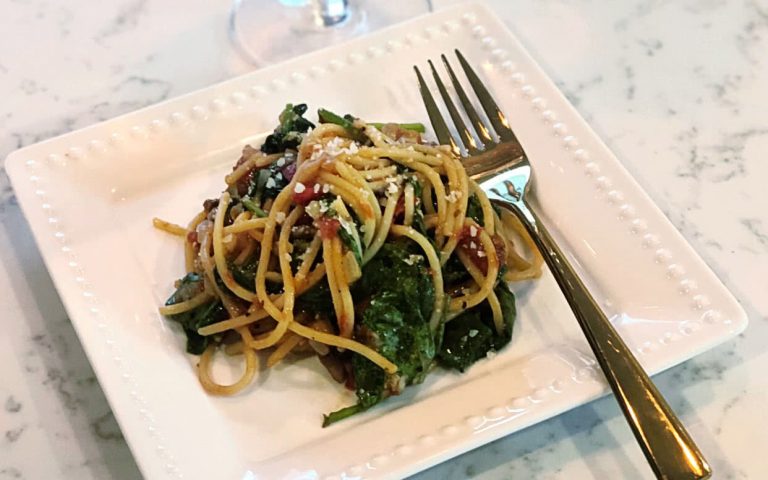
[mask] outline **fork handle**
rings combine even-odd
[[[711,469],[706,460],[683,426],[605,315],[536,213],[524,202],[505,202],[519,217],[537,245],[577,319],[620,406],[657,478],[674,480],[707,479],[711,474]]]

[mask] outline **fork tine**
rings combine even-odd
[[[479,153],[476,142],[472,134],[466,126],[458,111],[445,86],[438,74],[432,61],[430,59],[428,62],[439,91],[462,141],[469,154],[472,155]]]
[[[414,66],[415,71],[419,82],[419,89],[429,117],[438,140],[441,145],[450,144],[453,152],[457,155],[461,155],[461,149],[452,135],[440,112],[430,91],[418,67]]]
[[[445,55],[440,56],[448,73],[452,83],[458,95],[464,109],[479,136],[481,142],[487,148],[494,145],[494,141],[487,127],[480,118],[477,113],[463,88],[459,82]]]
[[[464,71],[473,89],[496,132],[502,140],[518,142],[505,116],[493,99],[490,93],[460,51],[456,48],[455,52]]]

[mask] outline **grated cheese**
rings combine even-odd
[[[461,198],[461,192],[457,190],[453,190],[450,194],[445,197],[448,202],[453,203],[457,201],[457,200]]]

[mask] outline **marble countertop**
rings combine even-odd
[[[707,456],[719,479],[763,478],[768,430],[755,427],[768,403],[768,296],[765,291],[768,268],[768,160],[768,54],[768,3],[764,1],[685,0],[678,2],[635,0],[623,2],[495,0],[488,1],[693,246],[735,294],[751,317],[748,330],[737,338],[654,378]],[[253,68],[238,57],[227,37],[228,2],[137,0],[108,2],[16,0],[3,3],[0,23],[0,159],[20,147],[244,73]],[[32,240],[4,171],[0,169],[0,372],[0,479],[75,478],[139,479],[140,474]],[[418,474],[418,479],[595,478],[651,478],[651,474],[613,398],[603,398]],[[435,1],[438,8],[453,2]]]

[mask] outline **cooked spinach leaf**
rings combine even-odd
[[[286,156],[274,162],[270,165],[258,171],[258,174],[253,175],[247,192],[248,197],[252,203],[252,207],[258,208],[258,210],[252,210],[249,206],[244,203],[244,206],[258,216],[268,216],[260,207],[267,199],[274,198],[287,186],[290,180],[284,173],[287,169],[289,165],[295,163],[295,157],[286,154]]]
[[[423,318],[429,320],[434,304],[434,288],[424,254],[416,245],[405,239],[385,243],[374,258],[369,261],[364,268],[362,276],[355,286],[353,294],[356,299],[363,299],[372,297],[375,293],[388,292],[396,292],[398,301],[397,306],[405,312],[411,312],[417,306],[416,312]]]
[[[320,123],[330,123],[338,125],[345,129],[353,140],[363,143],[368,140],[367,139],[364,134],[364,130],[361,128],[355,125],[355,117],[348,114],[341,116],[326,109],[318,109],[318,116]]]
[[[470,218],[474,220],[480,225],[484,227],[484,217],[481,205],[477,196],[473,194],[469,197],[467,207],[466,217]]]
[[[405,130],[409,130],[414,131],[421,133],[425,133],[426,131],[425,125],[421,123],[396,123],[399,127]],[[378,129],[381,129],[387,123],[377,122],[368,122],[368,124],[373,126]]]
[[[200,354],[205,350],[211,338],[197,334],[199,328],[227,318],[227,313],[220,301],[212,300],[191,310],[178,314],[169,316],[168,318],[179,323],[182,327],[187,337],[187,351],[192,354]],[[189,273],[180,280],[178,288],[165,303],[171,305],[189,300],[203,291],[203,281],[201,276],[195,273]]]
[[[515,298],[506,283],[501,281],[494,290],[501,305],[502,314],[504,321],[504,331],[498,334],[494,325],[491,311],[488,303],[484,302],[478,306],[467,311],[445,324],[443,342],[437,357],[439,364],[444,367],[457,369],[463,371],[490,352],[497,351],[510,342],[516,313]]]
[[[420,383],[424,378],[435,356],[434,339],[429,327],[429,318],[424,316],[417,310],[403,308],[403,298],[401,293],[396,291],[383,291],[373,296],[361,319],[362,326],[368,329],[373,338],[373,342],[381,354],[398,364],[398,376],[404,384]],[[379,381],[377,385],[366,385],[364,395],[376,394],[375,390],[383,387]],[[370,363],[366,358],[358,356],[354,360]],[[358,395],[361,400],[361,385],[357,384]],[[426,310],[431,314],[431,306]],[[359,376],[356,368],[356,381]],[[364,368],[358,373],[365,373]]]
[[[366,410],[362,405],[358,403],[327,414],[323,414],[323,421],[322,426],[323,428],[332,425],[332,424]]]
[[[355,134],[359,134],[361,129],[354,127],[354,118],[348,115],[343,117],[326,109],[322,108],[318,110],[318,116],[320,123],[329,123],[341,126],[350,133]]]
[[[356,223],[353,221],[339,218],[341,226],[338,231],[338,236],[350,251],[352,251],[358,264],[362,266],[362,244]]]
[[[295,303],[295,309],[298,311],[324,315],[331,319],[335,319],[335,312],[330,289],[328,285],[327,280],[324,278],[314,286],[297,297]]]
[[[239,265],[232,262],[227,265],[233,277],[238,284],[244,288],[252,291],[255,287],[256,272],[258,267],[258,256],[254,255],[247,261]]]
[[[279,124],[276,128],[273,133],[268,136],[261,147],[261,151],[268,154],[283,152],[287,149],[294,149],[301,143],[303,136],[310,128],[314,128],[314,124],[302,116],[307,110],[307,104],[299,104],[297,105],[287,104],[285,108],[281,113],[279,117]]]
[[[434,305],[434,288],[427,267],[425,258],[404,240],[385,244],[375,257],[364,267],[362,276],[352,289],[356,301],[367,301],[367,305],[358,321],[358,338],[369,344],[385,357],[399,366],[395,376],[388,376],[385,371],[362,356],[354,355],[352,359],[352,369],[358,401],[357,405],[343,409],[325,416],[324,426],[369,408],[390,395],[399,393],[403,386],[422,382],[436,355],[435,337],[429,326],[429,321]]]
[[[178,283],[177,289],[168,299],[165,304],[167,306],[187,301],[191,299],[203,291],[204,286],[202,277],[196,273],[187,273]]]
[[[442,274],[444,283],[447,287],[451,287],[467,281],[471,278],[469,273],[466,268],[457,255],[452,255],[445,263],[442,268]]]
[[[258,206],[254,201],[247,197],[241,198],[241,202],[245,208],[249,211],[256,217],[262,218],[267,217],[267,213]]]

